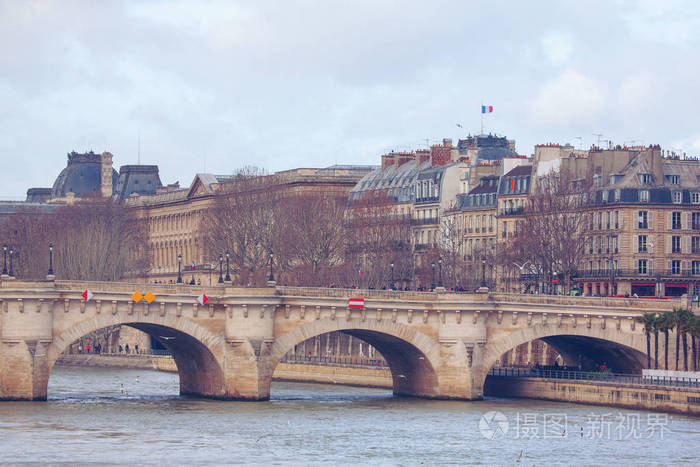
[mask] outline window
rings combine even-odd
[[[699,228],[700,230],[700,213],[696,212],[694,213],[692,213],[692,229],[698,230]]]
[[[647,211],[639,211],[638,214],[638,228],[641,229],[646,229],[648,228],[647,217]]]
[[[672,215],[672,229],[677,230],[681,229],[681,213],[679,212],[673,212]]]
[[[691,195],[691,202],[694,204],[700,204],[700,192],[692,192]]]
[[[666,177],[667,181],[671,184],[675,184],[675,185],[679,184],[680,175],[666,175]]]
[[[616,189],[614,192],[614,198],[615,202],[619,202],[621,198],[621,191],[620,189]]]
[[[640,202],[648,202],[649,200],[649,191],[647,190],[640,190],[639,193],[639,198]]]
[[[598,187],[601,186],[601,179],[600,175],[597,174],[593,176],[593,178],[594,186]]]
[[[681,266],[680,268],[681,261],[679,260],[672,260],[671,265],[671,273],[675,275],[680,274],[681,272]]]
[[[647,260],[643,259],[642,260],[638,260],[638,273],[641,274],[646,274],[647,272]]]
[[[675,191],[672,193],[673,203],[676,204],[681,204],[682,200],[682,193],[679,191]]]
[[[602,201],[603,203],[607,203],[608,201],[608,196],[609,192],[606,190],[602,192]]]
[[[680,253],[681,251],[681,246],[680,248],[681,241],[681,237],[679,236],[672,236],[672,252],[675,253]]]
[[[645,235],[642,235],[638,236],[638,252],[647,252],[647,236]]]
[[[700,237],[696,236],[694,236],[691,243],[692,249],[692,253],[695,254],[700,253]]]
[[[651,184],[653,179],[652,174],[648,173],[641,173],[643,174],[639,174],[639,179],[642,184]]]
[[[696,261],[692,261],[691,266],[692,270],[691,270],[693,275],[697,275],[700,274],[700,261],[694,260]]]

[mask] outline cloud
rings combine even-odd
[[[618,87],[617,96],[618,107],[624,110],[626,115],[630,112],[638,112],[647,108],[652,108],[660,102],[661,92],[660,86],[650,75],[638,73],[624,78]]]
[[[605,100],[605,92],[603,86],[593,80],[574,70],[567,69],[554,78],[544,83],[541,87],[531,107],[532,117],[536,124],[560,128],[586,124],[596,117],[604,108]]]
[[[543,53],[550,63],[557,65],[567,62],[570,58],[573,51],[573,39],[571,34],[562,32],[553,32],[546,33],[540,40]]]

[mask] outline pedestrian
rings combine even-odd
[[[125,353],[128,355],[130,351],[130,348],[128,342],[125,346]]]
[[[120,343],[119,345],[119,354],[122,354],[123,350],[123,347]]]
[[[90,344],[86,344],[86,353],[89,354],[90,352],[90,348],[91,348]]]
[[[135,346],[135,353],[138,354],[139,354],[139,348],[137,343]]]

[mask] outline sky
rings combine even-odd
[[[78,1],[0,0],[0,199],[23,199],[28,187],[49,187],[65,164],[68,151],[112,152],[115,167],[140,162],[159,165],[162,182],[189,185],[197,172],[229,174],[240,167],[254,165],[270,171],[341,164],[379,164],[381,154],[393,150],[413,150],[450,138],[480,133],[481,103],[495,107],[484,119],[484,130],[514,139],[519,154],[532,154],[535,144],[555,142],[587,147],[601,139],[618,144],[661,144],[663,148],[700,155],[699,109],[700,97],[700,1],[412,1],[357,0],[347,1]]]

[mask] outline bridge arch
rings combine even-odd
[[[223,368],[223,339],[201,326],[189,320],[172,316],[116,316],[108,314],[101,314],[74,324],[55,337],[46,350],[47,368],[46,385],[54,365],[59,357],[73,342],[86,335],[107,327],[117,325],[127,325],[147,333],[160,342],[172,355],[177,367],[180,379],[180,394],[222,398],[227,397],[225,374]]]
[[[435,397],[439,396],[439,383],[437,367],[439,362],[440,350],[434,339],[406,325],[387,321],[376,321],[348,320],[342,318],[334,320],[325,319],[308,322],[283,335],[277,337],[270,351],[267,369],[260,372],[264,375],[268,386],[276,367],[287,352],[306,340],[330,332],[339,331],[360,339],[375,347],[385,358],[391,370],[394,394],[404,396]]]
[[[646,364],[646,336],[641,332],[632,332],[617,330],[614,326],[593,331],[586,327],[578,327],[566,326],[558,328],[551,325],[544,325],[538,324],[490,339],[485,348],[483,362],[483,374],[480,379],[482,386],[490,370],[495,364],[507,351],[512,350],[523,344],[539,339],[544,341],[555,348],[569,364],[576,362],[577,355],[581,355],[585,361],[594,362],[606,362],[615,372],[630,373],[639,373]]]

